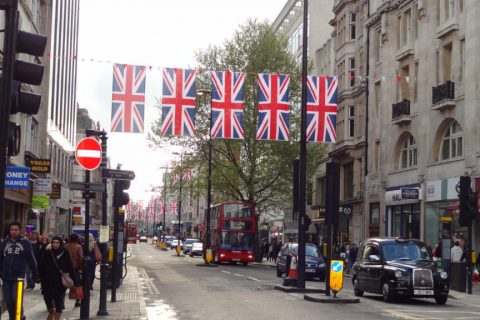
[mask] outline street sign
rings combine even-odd
[[[108,178],[120,180],[133,180],[135,177],[135,173],[132,171],[125,170],[111,169],[103,169],[102,172],[102,177],[104,178]]]
[[[86,189],[86,183],[84,182],[70,182],[69,185],[69,189],[72,190],[85,191]],[[105,185],[103,184],[98,184],[90,183],[89,186],[89,191],[98,192],[104,192],[105,190]]]
[[[334,293],[336,296],[336,293],[340,291],[343,287],[343,276],[344,262],[341,260],[333,260],[331,261],[330,274],[330,288]]]
[[[80,166],[87,170],[92,170],[96,169],[100,165],[102,158],[102,151],[100,143],[96,139],[88,137],[81,140],[78,144],[75,151],[75,157]]]

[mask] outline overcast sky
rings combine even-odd
[[[218,0],[83,0],[80,3],[80,21],[77,100],[81,108],[87,108],[92,119],[100,122],[102,127],[108,132],[110,127],[112,84],[112,63],[119,63],[152,66],[147,72],[146,79],[145,132],[150,131],[151,123],[161,115],[154,107],[155,101],[161,98],[161,67],[187,68],[195,66],[194,53],[211,45],[220,45],[232,36],[235,30],[249,18],[255,18],[272,22],[280,12],[287,0],[244,0],[238,1]],[[151,195],[145,192],[151,186],[160,186],[162,179],[162,170],[158,168],[168,164],[172,160],[171,150],[151,150],[147,145],[147,134],[109,133],[108,152],[114,169],[118,163],[122,163],[122,169],[135,171],[136,175],[129,192],[132,199],[148,199]]]

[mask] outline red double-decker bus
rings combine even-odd
[[[245,265],[254,261],[254,247],[255,235],[257,227],[255,211],[252,204],[237,202],[227,202],[213,206],[211,210],[211,220],[210,224],[211,242],[211,247],[214,253],[214,258],[216,263],[227,262],[239,262]]]
[[[126,229],[127,243],[137,243],[138,237],[138,231],[137,224],[133,223],[127,223],[126,225]]]

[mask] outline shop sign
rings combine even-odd
[[[5,188],[12,189],[20,189],[29,188],[30,168],[26,167],[11,166],[7,166],[5,174]]]
[[[32,173],[50,173],[51,171],[51,159],[31,159],[28,161],[28,165],[30,168]]]
[[[49,196],[47,195],[38,195],[34,194],[33,196],[32,194],[32,208],[35,209],[48,209],[49,205]]]
[[[51,193],[52,189],[52,184],[51,179],[35,179],[33,183],[33,194],[36,195],[47,195]]]
[[[50,198],[53,199],[61,199],[61,184],[59,183],[52,183],[51,188]]]
[[[417,188],[402,188],[401,191],[402,199],[419,199],[419,189]]]
[[[421,188],[402,188],[395,190],[387,191],[385,194],[385,204],[388,206],[394,206],[398,205],[418,203],[422,199],[421,192]],[[410,190],[404,193],[403,190]],[[410,191],[414,189],[415,191]]]

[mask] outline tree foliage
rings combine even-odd
[[[231,39],[226,41],[223,46],[213,46],[196,54],[198,65],[197,70],[207,70],[197,73],[197,89],[211,89],[209,71],[219,71],[226,70],[247,72],[244,90],[245,107],[244,112],[244,126],[245,138],[241,140],[212,139],[212,181],[213,203],[229,200],[247,201],[255,204],[258,212],[276,212],[291,207],[292,199],[292,161],[298,157],[299,151],[300,103],[300,70],[295,58],[289,53],[286,39],[280,37],[273,32],[268,23],[251,20],[240,26]],[[258,111],[257,80],[257,73],[282,73],[291,75],[290,90],[290,101],[292,108],[290,115],[290,142],[273,141],[257,141],[256,136]],[[161,118],[155,124],[150,139],[154,144],[159,145],[167,143],[181,145],[193,151],[195,156],[188,159],[196,165],[197,173],[192,182],[200,193],[205,194],[207,182],[209,114],[210,114],[210,96],[197,97],[196,135],[192,137],[164,137],[160,135]],[[309,144],[308,149],[307,177],[313,175],[315,164],[323,157],[325,148],[320,144]]]

